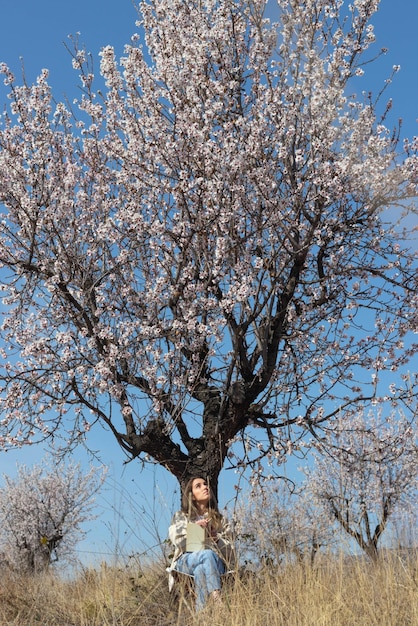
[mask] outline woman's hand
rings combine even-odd
[[[204,528],[207,528],[209,523],[209,520],[205,518],[201,519],[200,519],[195,522],[198,525]]]
[[[216,530],[210,523],[210,518],[204,518],[196,521],[195,523],[200,526],[208,530],[209,534],[209,535],[213,540],[217,540],[218,534]]]

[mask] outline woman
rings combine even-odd
[[[175,548],[173,560],[169,570],[171,574],[170,584],[173,585],[172,571],[189,575],[194,577],[196,595],[196,610],[202,609],[209,597],[217,601],[220,601],[221,583],[221,576],[234,565],[233,533],[227,520],[220,513],[215,499],[210,490],[207,481],[199,477],[189,479],[183,493],[181,510],[175,513],[169,529],[169,537]],[[187,552],[187,526],[189,522],[195,523],[206,529],[206,548],[197,551]]]

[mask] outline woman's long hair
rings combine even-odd
[[[209,490],[208,515],[215,524],[216,525],[221,525],[222,516],[219,511],[217,501],[210,488],[210,483],[200,476],[195,476],[190,478],[183,491],[181,507],[182,511],[189,516],[191,520],[199,516],[199,512],[196,507],[192,497],[192,488],[194,480],[200,479],[208,484]]]

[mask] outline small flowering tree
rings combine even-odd
[[[5,64],[2,68],[12,103],[0,126],[0,257],[3,298],[0,379],[1,444],[5,447],[62,435],[68,448],[79,441],[96,422],[104,423],[129,459],[139,458],[162,464],[183,483],[190,475],[207,475],[215,492],[223,464],[261,467],[263,457],[276,462],[305,433],[317,433],[341,408],[348,415],[366,398],[380,400],[388,391],[378,386],[381,373],[405,368],[415,348],[406,338],[416,322],[417,274],[405,231],[384,217],[387,207],[397,207],[399,217],[416,195],[418,174],[415,141],[398,144],[399,133],[385,126],[387,107],[371,95],[356,96],[356,89],[368,88],[362,73],[373,56],[374,33],[371,21],[379,0],[355,0],[350,6],[339,0],[277,0],[275,25],[265,17],[265,0],[143,0],[140,5],[139,31],[118,62],[110,45],[101,52],[101,78],[97,88],[89,57],[75,45],[72,61],[82,80],[82,97],[70,107],[54,101],[45,69],[34,85],[19,85]],[[410,403],[400,374],[391,399]]]
[[[82,525],[85,521],[93,519],[92,510],[95,494],[102,484],[103,476],[96,468],[91,468],[87,473],[77,464],[62,465],[44,464],[28,468],[20,465],[16,479],[3,475],[4,485],[0,490],[0,548],[9,565],[17,570],[32,573],[43,571],[55,560],[64,560],[73,554],[75,545],[83,536]]]
[[[341,420],[339,426],[329,433],[328,440],[321,443],[314,454],[315,463],[313,469],[307,471],[309,490],[325,510],[331,520],[336,521],[372,560],[377,560],[382,536],[390,520],[405,513],[411,514],[418,502],[418,433],[416,424],[407,420],[404,416],[394,413],[388,418],[360,413],[355,417]]]
[[[250,493],[241,494],[237,504],[235,514],[238,521],[241,558],[255,564],[266,562],[278,563],[288,560],[294,560],[302,564],[313,564],[316,555],[321,548],[330,546],[333,542],[333,525],[329,523],[329,519],[321,515],[321,509],[313,500],[311,494],[304,484],[296,489],[294,484],[281,478],[254,485]]]

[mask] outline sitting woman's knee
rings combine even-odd
[[[211,549],[210,548],[206,548],[201,551],[203,556],[206,558],[217,558],[217,556],[215,552]]]
[[[206,561],[214,561],[212,562],[217,563],[221,560],[217,553],[210,549],[205,549],[201,551],[202,558]]]

